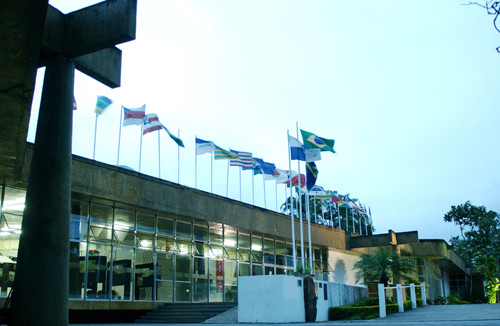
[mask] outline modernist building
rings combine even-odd
[[[293,249],[290,217],[285,215],[117,167],[73,156],[69,273],[70,308],[83,310],[98,309],[148,309],[165,302],[231,302],[237,300],[238,275],[288,274],[293,268]],[[7,38],[16,44],[15,51],[10,47],[0,53],[2,58],[9,58],[2,65],[0,104],[2,115],[0,122],[0,176],[1,198],[0,255],[0,296],[5,298],[10,292],[15,275],[17,254],[27,182],[33,146],[26,143],[29,115],[41,45],[40,27],[46,18],[32,10],[28,11],[18,9],[31,8],[32,1],[23,0],[21,5],[4,5],[17,25],[8,28]],[[389,246],[401,253],[415,258],[418,268],[418,276],[430,286],[430,297],[464,291],[467,275],[464,263],[453,252],[443,240],[420,240],[417,232],[395,233],[391,231],[383,235],[362,236],[314,223],[311,228],[313,243],[311,257],[305,247],[306,261],[313,260],[315,278],[350,285],[356,285],[353,267],[360,253],[367,252],[371,248]],[[295,239],[299,239],[299,221],[295,220]],[[302,251],[298,242],[295,250],[299,260]]]
[[[127,309],[144,309],[165,302],[236,302],[238,276],[278,274],[293,272],[293,249],[291,231],[291,220],[289,216],[121,168],[74,156],[73,161],[70,243],[70,307],[77,309],[108,307]],[[429,297],[465,291],[465,265],[443,240],[419,240],[417,231],[364,236],[312,223],[312,257],[308,256],[308,246],[305,251],[307,264],[312,258],[315,277],[322,280],[357,286],[353,267],[360,254],[376,247],[393,247],[402,255],[413,257],[418,266],[418,277],[429,285]],[[0,240],[0,256],[3,260],[1,287],[3,297],[9,292],[14,277],[25,192],[24,188],[29,170],[32,145],[27,144],[21,176],[14,186],[4,182],[2,189],[2,214]],[[295,219],[296,239],[299,239],[299,221]],[[301,253],[300,242],[296,242],[296,252],[299,260]]]

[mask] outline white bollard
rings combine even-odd
[[[381,318],[384,317],[386,317],[386,313],[385,296],[385,291],[384,284],[380,284],[379,282],[378,287],[379,306],[379,313]]]
[[[426,306],[427,305],[426,300],[425,284],[423,282],[421,285],[420,283],[421,293],[421,297],[423,301],[423,306]]]
[[[397,284],[396,286],[397,294],[398,312],[404,312],[404,306],[403,301],[402,288],[401,284]]]
[[[417,307],[416,294],[415,290],[415,286],[412,282],[410,285],[410,295],[412,303],[412,309],[416,309]]]

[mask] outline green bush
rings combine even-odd
[[[440,296],[439,296],[435,298],[433,304],[438,305],[445,305],[446,303],[446,299],[444,297]]]
[[[330,307],[328,317],[329,315],[329,320],[355,319],[367,319],[368,316],[376,316],[371,318],[377,318],[379,315],[379,306],[355,306],[349,305],[347,306]]]

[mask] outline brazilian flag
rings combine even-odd
[[[301,133],[303,140],[304,146],[307,148],[318,148],[322,151],[330,151],[333,153],[335,153],[334,149],[333,149],[335,141],[334,139],[328,139],[320,137],[312,133],[305,131],[301,129]]]

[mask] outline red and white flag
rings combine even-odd
[[[162,127],[159,121],[157,114],[147,114],[144,119],[142,124],[142,128],[143,134],[144,135],[151,132],[162,129]]]

